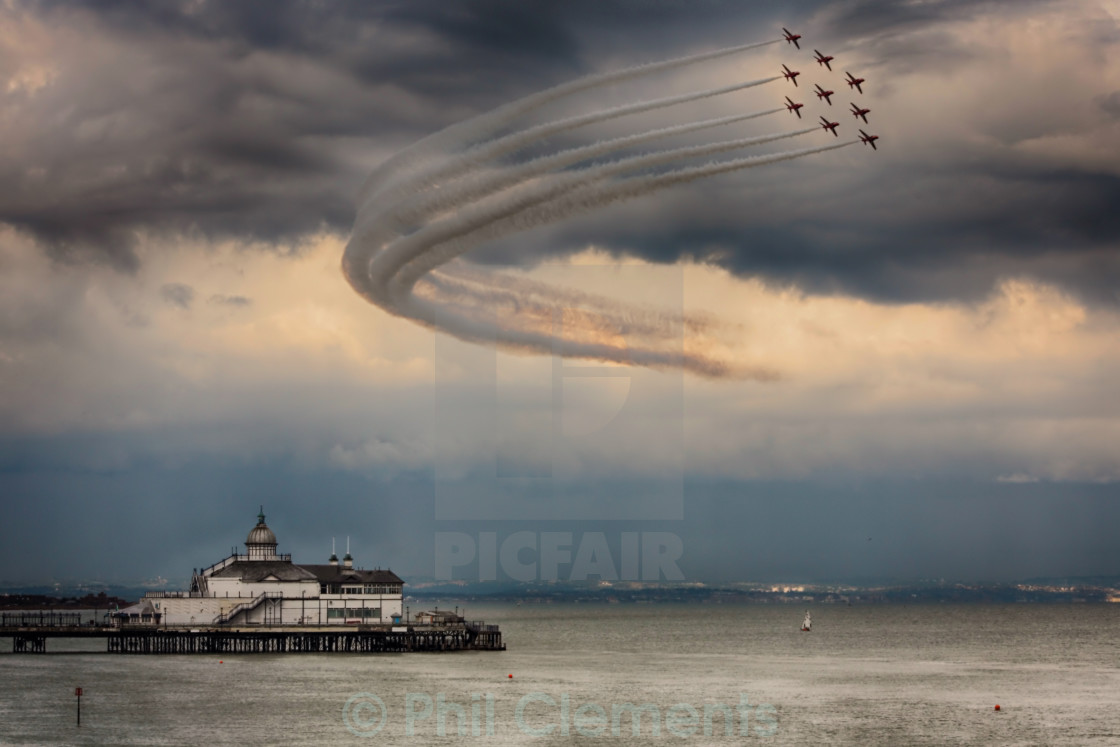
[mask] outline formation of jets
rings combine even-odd
[[[867,79],[855,76],[850,72],[844,71],[847,85],[862,94],[862,84]],[[831,97],[835,92],[824,88],[819,84],[814,84],[814,92],[819,100],[823,100],[832,106]],[[814,60],[832,72],[831,62],[835,57],[823,54],[819,49],[814,49]],[[858,106],[853,102],[849,113],[868,124],[867,114],[872,110]],[[801,34],[796,34],[782,26],[784,40],[800,49]],[[860,142],[871,146],[873,150],[878,150],[875,141],[879,139],[878,135],[869,134],[860,128]],[[785,96],[786,109],[802,119],[800,110],[805,104],[793,101],[790,97]],[[840,124],[820,116],[821,127],[839,138],[837,128]],[[801,72],[790,69],[787,65],[782,64],[782,76],[797,86],[796,78]]]

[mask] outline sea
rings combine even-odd
[[[1004,605],[988,604],[838,605],[486,604],[467,602],[465,617],[500,624],[508,651],[404,654],[126,655],[104,653],[105,640],[47,641],[47,654],[13,655],[9,638],[0,640],[0,745],[152,745],[492,744],[505,745],[608,744],[929,745],[1120,745],[1120,605]],[[799,631],[806,609],[812,610],[812,632]],[[81,723],[78,727],[76,687],[82,687]]]

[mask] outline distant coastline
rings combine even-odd
[[[0,594],[0,609],[5,610],[84,610],[111,609],[119,607],[126,607],[134,602],[102,592],[98,594],[88,594],[78,597],[63,597],[41,594],[14,593],[8,594]]]
[[[997,584],[934,583],[863,586],[823,584],[744,584],[722,585],[689,584],[671,585],[614,583],[610,586],[583,586],[564,584],[489,585],[485,584],[440,584],[418,585],[410,590],[410,597],[420,600],[451,599],[479,602],[596,603],[617,604],[636,603],[741,604],[820,604],[843,605],[942,603],[1120,604],[1120,580],[1090,583],[1032,582]]]

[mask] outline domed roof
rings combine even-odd
[[[258,516],[258,524],[252,528],[247,537],[246,545],[255,545],[266,544],[275,546],[277,542],[276,536],[272,531],[265,523],[265,518],[262,507],[261,513]]]

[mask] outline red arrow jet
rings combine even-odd
[[[851,112],[855,117],[860,118],[866,123],[868,122],[866,115],[872,110],[868,109],[859,107],[853,103],[851,105]]]
[[[836,130],[839,124],[838,122],[831,122],[827,120],[822,116],[820,118],[822,126],[825,130],[831,131],[834,136],[838,137]]]
[[[855,87],[862,95],[862,91],[861,84],[866,80],[863,78],[856,78],[849,72],[845,71],[847,78],[846,82],[848,83],[850,87]]]
[[[786,99],[787,103],[786,106],[787,110],[792,112],[796,114],[799,119],[801,118],[800,109],[805,105],[802,103],[795,103],[787,95]]]
[[[785,78],[792,81],[795,86],[797,86],[796,77],[801,74],[799,71],[793,71],[788,68],[784,63],[782,66],[784,70],[783,74]]]
[[[819,50],[814,49],[816,57],[815,58],[818,63],[824,65],[830,72],[831,70],[830,61],[835,58],[832,56],[826,56],[822,54]]]
[[[859,129],[861,142],[871,145],[873,150],[877,150],[877,148],[874,141],[880,138],[876,135],[870,135],[861,129]]]
[[[793,43],[796,48],[800,49],[798,41],[802,36],[799,34],[794,34],[787,29],[783,27],[782,29],[785,35],[784,38],[788,43]]]
[[[819,84],[816,84],[816,94],[818,97],[818,99],[824,99],[831,106],[830,96],[834,94],[834,91],[828,90],[823,89]]]

